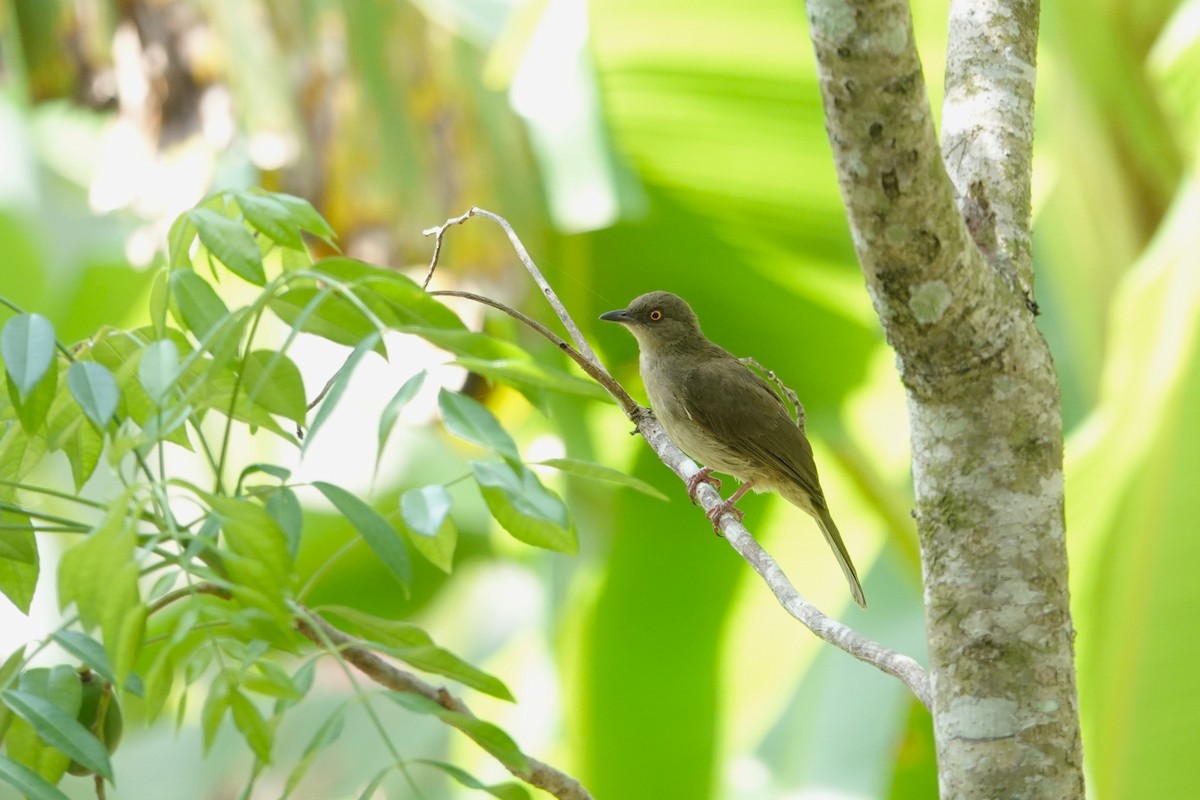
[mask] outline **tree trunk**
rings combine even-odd
[[[907,390],[918,523],[926,587],[926,612],[941,793],[944,798],[1084,798],[1064,534],[1061,420],[1056,376],[1047,345],[1034,324],[1029,202],[1034,76],[1038,12],[1037,3],[955,0],[951,13],[943,148],[934,130],[907,4],[899,0],[810,0],[808,8],[831,144],[859,261]]]

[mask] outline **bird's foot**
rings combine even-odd
[[[739,487],[730,497],[708,511],[706,513],[714,528],[714,532],[719,536],[723,535],[720,530],[719,523],[721,516],[727,512],[732,514],[740,524],[745,513],[736,507],[736,504],[746,492],[752,488],[755,481],[751,480]]]
[[[724,501],[706,512],[706,514],[713,525],[714,533],[719,536],[723,536],[721,531],[719,522],[721,516],[727,512],[732,514],[740,523],[744,516],[744,512],[736,507],[736,503],[740,496],[736,495]]]
[[[712,469],[708,467],[704,467],[686,480],[686,485],[689,497],[694,504],[698,503],[696,493],[701,483],[707,483],[713,486],[719,493],[721,486],[721,481],[715,477],[711,477]]]

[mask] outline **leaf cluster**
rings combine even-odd
[[[455,566],[454,498],[444,482],[408,487],[386,512],[345,486],[320,480],[304,486],[291,480],[295,465],[335,413],[349,413],[345,400],[355,370],[365,358],[390,357],[402,335],[420,337],[478,375],[509,384],[540,408],[547,392],[606,398],[600,387],[537,360],[515,343],[469,330],[457,314],[402,274],[338,255],[315,261],[306,243],[313,236],[333,247],[335,233],[311,205],[298,197],[255,190],[218,193],[179,218],[170,230],[168,260],[156,277],[150,299],[150,325],[130,330],[104,328],[82,343],[61,343],[49,318],[14,307],[0,330],[0,351],[7,390],[0,402],[0,592],[27,614],[41,572],[38,533],[63,532],[73,537],[58,566],[59,604],[67,618],[51,639],[113,687],[113,704],[136,702],[148,721],[171,715],[179,725],[196,696],[206,748],[229,718],[257,759],[250,786],[271,760],[280,720],[309,694],[319,658],[343,659],[334,647],[316,650],[295,628],[305,614],[295,560],[306,530],[303,497],[324,497],[406,593],[414,583],[413,552],[447,573]],[[62,798],[57,785],[73,761],[110,780],[114,779],[100,730],[77,722],[81,704],[74,666],[30,667],[44,643],[13,652],[0,670],[1,779],[33,798]],[[566,553],[577,550],[576,533],[564,500],[525,462],[513,437],[484,403],[444,387],[436,397],[444,430],[480,450],[468,474],[498,526],[525,544]],[[438,645],[414,622],[378,618],[351,607],[316,609],[375,652],[505,701],[514,699],[502,681]],[[459,728],[513,771],[525,770],[525,755],[502,729],[416,696],[393,692],[378,695]],[[304,334],[347,347],[346,360],[314,400],[289,352]],[[262,435],[284,441],[293,457],[288,463],[235,464],[233,439]],[[400,414],[429,380],[419,371],[398,388],[378,420],[378,453],[395,433]],[[336,740],[343,727],[344,706],[319,728],[287,781],[287,795],[298,786],[317,755]],[[580,477],[654,491],[641,482],[597,464],[554,458],[541,465]],[[508,798],[527,796],[515,783],[488,787],[451,764],[422,761],[467,786]],[[34,482],[35,469],[56,452],[70,465],[70,484],[59,488]],[[207,469],[208,480],[184,480],[172,465],[181,456]],[[397,756],[373,781],[409,765]],[[253,297],[242,305],[224,298],[247,293]]]

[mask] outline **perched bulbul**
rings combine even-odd
[[[709,476],[712,471],[726,473],[744,482],[729,498],[708,513],[716,529],[719,516],[727,511],[743,517],[735,503],[748,491],[775,491],[817,520],[840,565],[858,605],[866,605],[860,581],[824,498],[810,443],[772,387],[729,352],[705,338],[692,308],[677,295],[660,291],[637,296],[625,309],[604,313],[599,319],[623,324],[637,339],[640,351],[640,371],[654,413],[672,440],[705,467],[687,482],[693,501],[700,482],[719,483]]]

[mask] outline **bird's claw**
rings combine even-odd
[[[723,536],[721,531],[719,522],[722,515],[727,512],[733,515],[739,523],[742,521],[744,516],[744,512],[736,507],[736,499],[732,498],[724,501],[706,512],[706,514],[713,525],[714,533],[719,536]]]
[[[701,483],[707,483],[713,486],[719,493],[721,486],[721,481],[715,477],[711,477],[712,469],[705,466],[686,480],[686,485],[689,497],[694,504],[698,503],[696,493]]]

